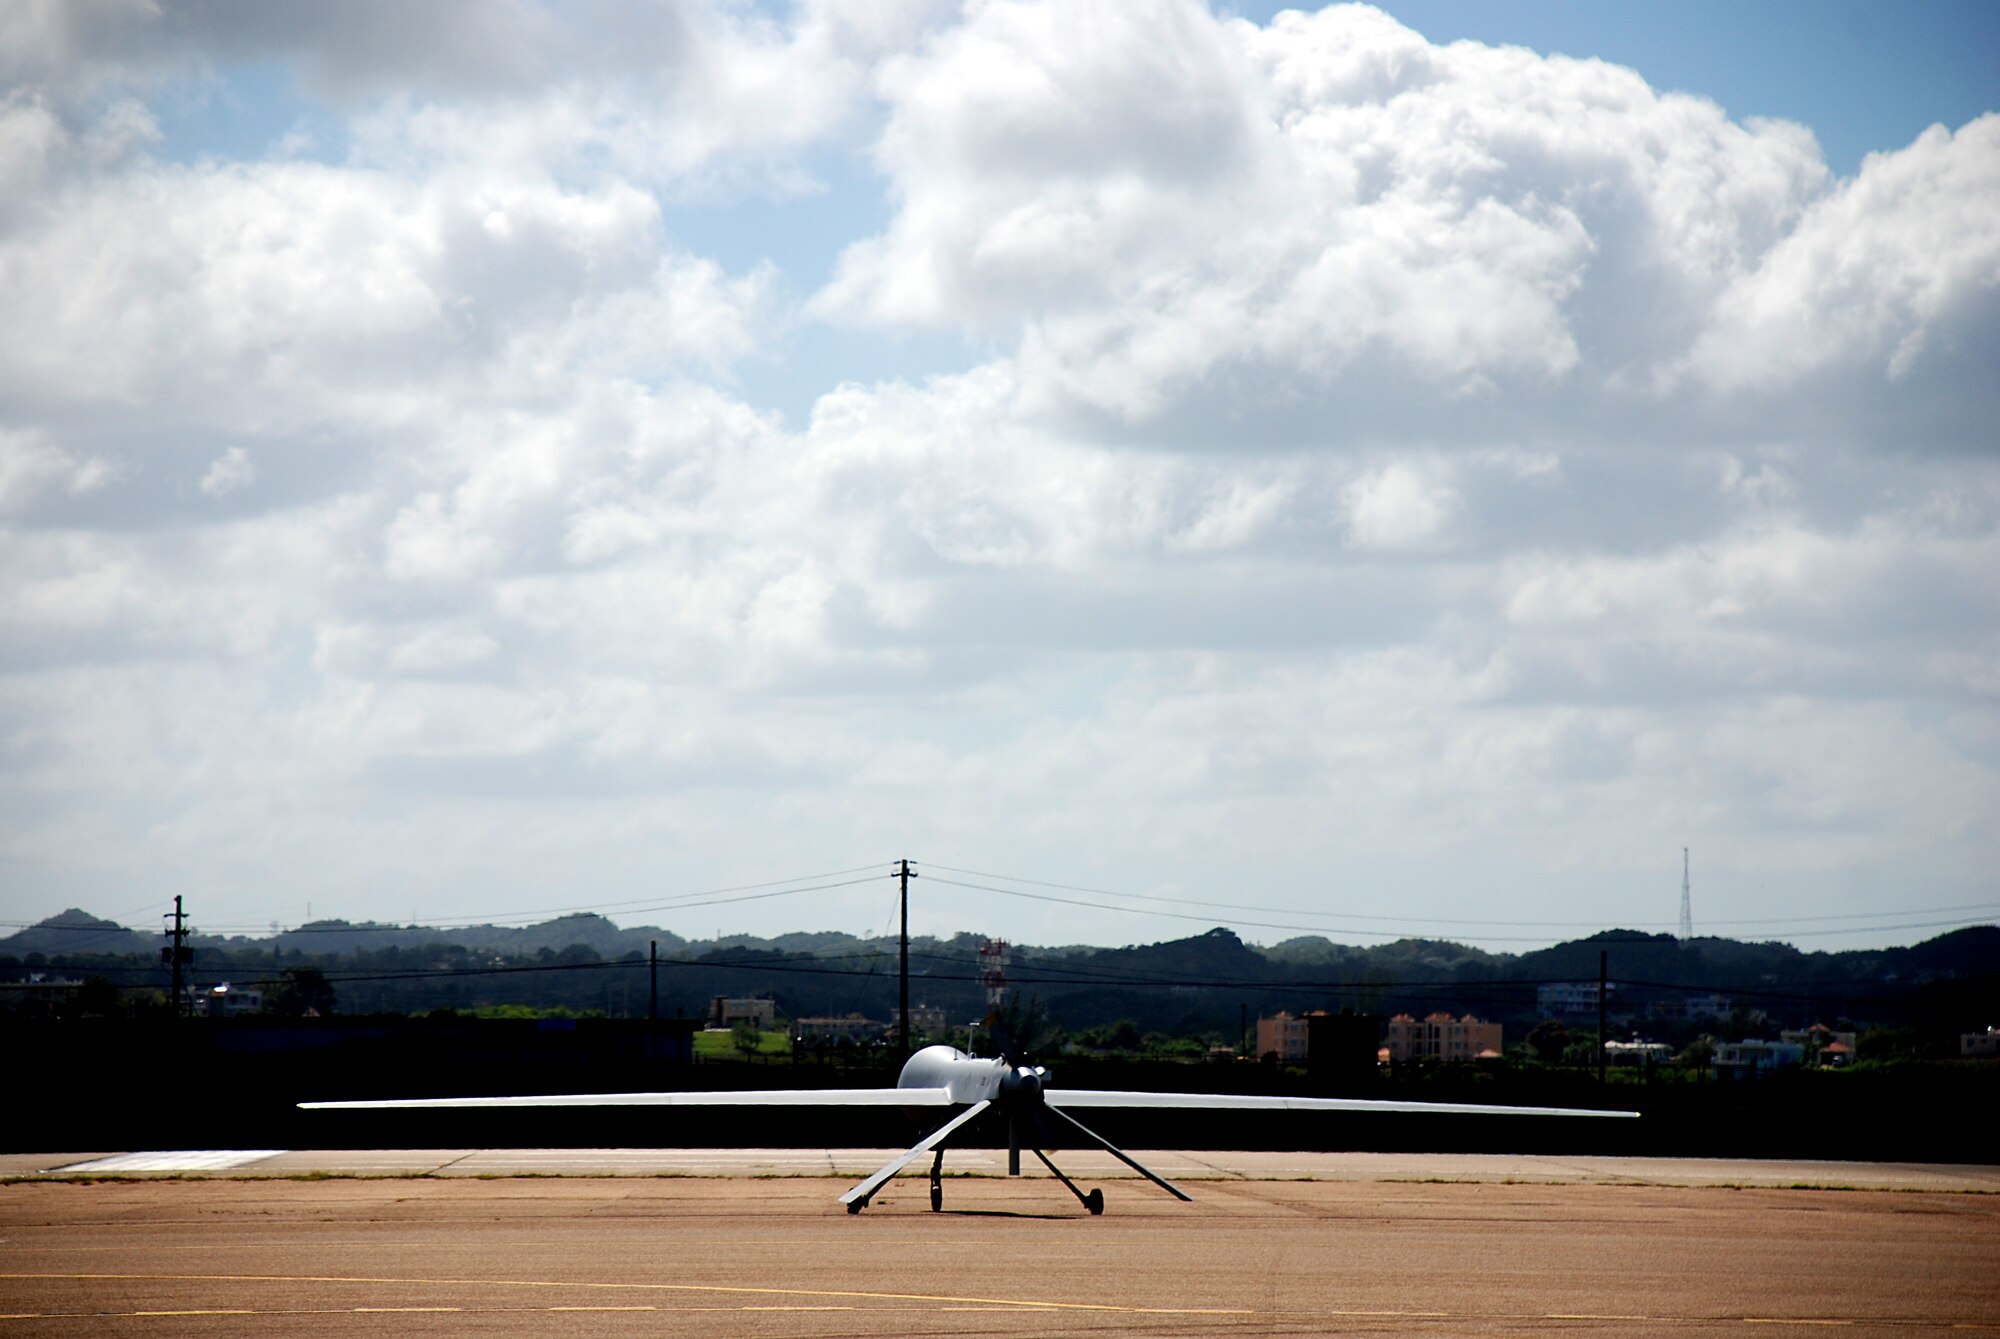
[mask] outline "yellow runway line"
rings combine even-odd
[[[613,1312],[690,1313],[858,1312],[870,1309],[855,1302],[935,1304],[941,1314],[1084,1312],[1153,1316],[1263,1317],[1301,1321],[1358,1320],[1425,1323],[1554,1321],[1641,1324],[1699,1323],[1711,1326],[1849,1328],[1864,1322],[1838,1317],[1703,1316],[1675,1317],[1619,1313],[1517,1313],[1374,1309],[1334,1309],[1299,1312],[1260,1313],[1251,1309],[1143,1307],[1036,1299],[975,1298],[933,1294],[652,1283],[586,1282],[512,1279],[402,1278],[379,1276],[159,1274],[20,1272],[0,1274],[0,1279],[85,1282],[94,1281],[382,1285],[446,1287],[604,1289],[739,1295],[844,1298],[848,1302],[746,1302],[733,1306],[664,1307],[645,1304],[567,1304],[516,1307],[396,1306],[153,1309],[126,1311],[0,1313],[0,1321],[25,1320],[307,1315],[485,1314]],[[2000,1323],[1957,1322],[1951,1330],[1992,1332]],[[1878,1317],[1865,1324],[1895,1327],[1914,1322]]]
[[[1114,1304],[890,1292],[696,1284],[599,1282],[544,1280],[300,1275],[246,1275],[24,1272],[0,1274],[0,1279],[80,1282],[97,1281],[389,1285],[441,1287],[613,1290],[717,1294],[762,1297],[838,1298],[859,1301],[919,1302],[1000,1307],[1012,1310],[1075,1311],[1144,1315],[1253,1315],[1251,1310],[1230,1308],[1139,1307]]]

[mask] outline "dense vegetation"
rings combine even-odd
[[[1280,1010],[1475,1014],[1505,1024],[1508,1042],[1530,1059],[1557,1060],[1596,1033],[1594,1017],[1550,1026],[1536,1000],[1539,985],[1596,981],[1600,953],[1608,956],[1613,1027],[1684,1049],[1704,1036],[1736,1039],[1822,1022],[1864,1036],[1861,1059],[1950,1052],[1958,1034],[2000,1021],[2000,927],[1961,929],[1907,948],[1810,953],[1786,945],[1612,931],[1518,955],[1490,953],[1445,941],[1410,940],[1363,948],[1307,937],[1257,949],[1221,927],[1188,939],[1120,948],[1016,946],[1007,971],[1017,999],[1032,1003],[1043,1045],[1075,1051],[1195,1058],[1212,1046],[1236,1047],[1256,1018]],[[771,997],[783,1018],[858,1013],[887,1020],[896,998],[896,943],[831,933],[693,943],[654,928],[623,929],[586,913],[523,928],[479,927],[452,931],[322,922],[264,939],[195,936],[195,981],[258,986],[272,1013],[417,1014],[440,1010],[644,1018],[652,1007],[655,951],[660,1015],[703,1017],[713,995]],[[0,941],[0,982],[23,982],[35,974],[85,981],[58,1008],[74,1014],[127,1015],[166,1010],[167,970],[159,963],[159,941],[74,910]],[[975,935],[912,941],[912,1002],[940,1007],[955,1028],[984,1013]],[[1724,996],[1727,1006],[1701,1011],[1705,996]]]

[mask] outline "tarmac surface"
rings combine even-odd
[[[1865,1334],[2000,1333],[2000,1169],[1982,1166],[1422,1155],[1138,1153],[1196,1197],[1182,1204],[1098,1156],[1058,1156],[1083,1185],[1110,1182],[1106,1214],[1093,1218],[1046,1173],[1009,1181],[994,1150],[952,1151],[941,1213],[932,1213],[924,1169],[891,1182],[864,1214],[847,1215],[833,1196],[891,1155],[889,1150],[420,1150],[359,1153],[214,1150],[164,1154],[0,1155],[0,1336],[547,1335],[858,1336],[862,1335],[1763,1334],[1775,1327]]]

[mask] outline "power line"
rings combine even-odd
[[[1302,916],[1335,921],[1351,920],[1385,922],[1403,925],[1415,924],[1571,928],[1602,924],[1596,921],[1485,920],[1378,915],[1344,912],[1325,912],[1289,907],[1279,907],[1130,893],[1100,888],[1039,880],[975,870],[959,869],[930,862],[918,862],[926,868],[1072,892],[1090,893],[1129,901],[1212,908],[1232,912],[1249,911]],[[1109,908],[1138,912],[1138,908]],[[1275,928],[1322,928],[1279,926]]]
[[[932,875],[934,883],[1025,899],[1100,910],[1213,924],[1215,918],[1205,915],[1139,908],[1031,892],[992,885],[970,883]],[[1981,918],[1917,922],[1864,927],[1875,931],[1953,927],[1984,923]],[[1295,930],[1323,933],[1326,927],[1238,918],[1232,918],[1234,925],[1262,929]],[[1342,934],[1388,939],[1424,937],[1395,930],[1371,930],[1348,928]],[[1497,935],[1480,934],[1475,937],[1485,942],[1547,943],[1547,936]],[[1854,933],[1851,928],[1790,932],[1786,938],[1809,937]]]
[[[1398,925],[1487,926],[1522,928],[1578,928],[1604,925],[1602,921],[1508,919],[1438,918],[1343,912],[1323,912],[1292,907],[1268,906],[1141,894],[1027,878],[920,861],[915,863],[924,868],[1037,887],[1117,898],[1127,901],[1213,908],[1228,911],[1251,911],[1340,921],[1347,920],[1384,922]],[[2000,912],[2000,900],[1931,908],[1899,908],[1887,911],[1776,918],[1772,917],[1705,920],[1706,925],[1784,925],[1866,920],[1957,912]],[[1675,925],[1664,921],[1634,921],[1628,927],[1669,930]],[[1137,909],[1112,906],[1103,909],[1126,910],[1139,914]],[[1313,928],[1282,925],[1271,928]]]
[[[771,889],[763,892],[739,892],[735,889],[721,889],[703,893],[684,895],[678,899],[631,908],[627,915],[653,911],[671,911],[770,899],[871,883],[882,875],[794,887],[779,887],[790,880],[738,886],[743,889]],[[551,922],[524,920],[528,913],[499,918],[471,919],[404,923],[310,924],[282,931],[285,936],[325,934],[379,933],[404,933],[421,930],[460,930],[484,928],[519,929]],[[244,927],[222,926],[207,932],[217,934]],[[503,922],[523,919],[525,924],[516,927]]]
[[[932,875],[933,883],[1048,903],[1211,924],[1217,919],[1213,916],[1133,907],[1025,891],[993,885],[972,883]],[[1321,931],[1327,927],[1251,920],[1236,918],[1235,924],[1258,928]],[[1390,938],[1402,937],[1393,932],[1360,930],[1350,930],[1344,932]]]
[[[664,898],[640,898],[530,911],[505,913],[506,919],[517,920],[529,917],[584,913],[606,914],[613,911],[648,911],[665,909],[685,903],[690,899],[711,897],[717,895],[780,888],[785,885],[833,879],[877,869],[891,862],[877,862],[862,866],[740,885],[728,886]],[[466,918],[435,918],[441,924]],[[796,891],[813,891],[817,889],[800,889]]]
[[[1546,943],[1548,936],[1490,934],[1480,927],[1559,929],[1602,925],[1598,922],[1440,918],[1317,911],[1131,893],[927,863],[926,869],[999,881],[983,884],[933,875],[938,884],[1029,900],[1120,913],[1213,924],[1220,919],[1244,928],[1345,935],[1379,939],[1435,937],[1435,932],[1418,927],[1451,927],[1487,943]],[[405,923],[307,924],[278,932],[283,935],[442,933],[484,927],[507,930],[548,923],[535,918],[547,915],[670,912],[800,895],[859,885],[895,873],[890,861],[817,874],[729,886],[676,895],[496,915],[458,917]],[[1710,927],[1751,927],[1765,937],[1793,939],[1869,932],[1954,928],[1981,923],[2000,910],[2000,901],[1926,908],[1827,914],[1801,917],[1720,919],[1706,922]],[[1,927],[107,938],[132,931],[122,926],[51,925],[0,920]],[[206,929],[208,935],[262,934],[266,927],[227,924]],[[1244,912],[1300,917],[1298,921],[1245,918]],[[1173,907],[1205,908],[1222,916],[1164,909]],[[1625,927],[1636,931],[1655,927],[1655,923],[1641,921]],[[1372,922],[1386,928],[1364,928],[1339,922]],[[1089,893],[1089,898],[1060,896],[1056,893]],[[1027,888],[1052,889],[1054,893],[1035,893]],[[1802,926],[1848,927],[1807,929]]]

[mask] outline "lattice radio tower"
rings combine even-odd
[[[1689,874],[1689,859],[1688,848],[1683,847],[1684,865],[1680,912],[1679,936],[1683,943],[1692,939],[1691,898]]]
[[[1007,987],[1006,968],[1009,946],[1003,938],[984,941],[979,949],[982,983],[985,988],[988,1022],[996,1018],[1003,1004]]]

